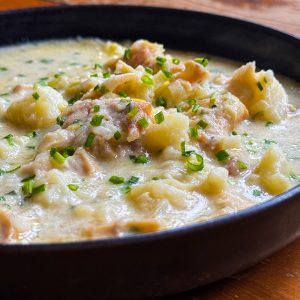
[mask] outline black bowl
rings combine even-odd
[[[298,236],[300,232],[300,185],[266,202],[236,213],[205,222],[167,231],[121,238],[93,241],[58,244],[8,245],[0,245],[0,299],[131,299],[148,298],[176,293],[209,283],[242,270],[254,264],[283,247]],[[272,69],[298,80],[300,79],[300,41],[295,37],[258,25],[225,17],[197,12],[147,7],[117,6],[75,6],[34,9],[0,13],[0,45],[14,44],[20,42],[53,38],[62,38],[79,36],[118,40],[144,38],[163,43],[170,48],[206,52],[242,61],[256,60],[259,67]]]

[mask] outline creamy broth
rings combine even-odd
[[[0,170],[0,243],[58,242],[131,235],[177,227],[231,213],[267,200],[298,184],[300,175],[299,106],[300,87],[292,80],[268,71],[255,72],[253,63],[245,65],[216,57],[209,57],[208,66],[203,54],[172,51],[163,52],[161,46],[143,41],[121,45],[94,39],[80,39],[27,44],[1,48],[0,53]]]

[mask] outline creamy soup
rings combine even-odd
[[[121,44],[92,38],[27,44],[1,48],[0,56],[0,243],[60,242],[132,235],[173,228],[231,213],[267,200],[298,184],[300,172],[299,105],[300,87],[292,80],[277,76],[270,70],[256,70],[255,62],[243,64],[197,53],[184,53],[164,50],[163,46],[143,40]]]

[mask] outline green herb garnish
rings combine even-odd
[[[162,111],[161,111],[154,116],[154,117],[157,124],[159,124],[163,122],[165,118],[164,119],[164,115]]]
[[[87,137],[85,144],[86,149],[87,148],[90,148],[92,146],[94,139],[96,135],[94,133],[90,132]]]
[[[215,154],[215,155],[217,159],[219,162],[223,162],[227,161],[230,156],[226,150],[221,150],[219,151]]]
[[[109,179],[110,182],[114,184],[121,184],[125,182],[125,179],[123,177],[115,176],[111,176]]]

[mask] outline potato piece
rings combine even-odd
[[[41,86],[36,91],[32,89],[32,94],[28,94],[22,99],[11,104],[8,109],[5,116],[8,120],[15,124],[25,126],[34,129],[46,128],[52,125],[56,124],[56,118],[63,110],[67,105],[67,103],[59,93],[50,87],[46,86]]]
[[[147,128],[145,133],[143,142],[145,146],[148,150],[153,152],[161,150],[168,146],[172,146],[175,148],[179,148],[182,140],[188,141],[189,139],[188,133],[189,125],[189,118],[180,113],[174,112],[168,113],[164,112],[165,119],[162,123],[158,124],[153,124]]]
[[[290,183],[288,179],[288,175],[290,170],[288,163],[284,156],[282,152],[277,146],[273,145],[273,146],[269,147],[260,161],[254,172],[254,173],[258,174],[258,181],[261,186],[269,193],[273,195],[279,194],[285,191],[291,187]]]
[[[167,101],[167,107],[169,108],[174,107],[184,100],[188,99],[193,92],[193,88],[190,82],[180,79],[179,79],[170,83],[167,81],[159,86],[156,92],[156,97],[160,96],[164,97]],[[157,73],[155,77],[159,79],[160,73],[161,72]]]
[[[212,169],[205,180],[204,181],[201,185],[201,189],[203,193],[208,194],[218,194],[224,191],[228,185],[227,181],[228,177],[228,172],[225,168],[221,167],[217,167],[213,169]]]
[[[288,97],[283,87],[275,77],[271,70],[265,71],[255,72],[255,63],[251,62],[243,66],[234,72],[227,84],[227,89],[241,100],[245,104],[249,111],[251,116],[260,119],[274,122],[278,122],[286,118],[288,109]]]
[[[185,202],[187,199],[187,193],[182,189],[182,185],[174,180],[171,181],[166,179],[167,180],[160,180],[147,182],[139,185],[135,187],[130,191],[128,195],[130,200],[135,204],[137,208],[146,213],[153,213],[158,207],[160,202],[165,200],[169,202],[174,208],[180,209],[184,209],[186,206]]]
[[[209,76],[209,72],[206,68],[192,60],[188,60],[190,61],[185,62],[185,70],[180,72],[176,75],[176,79],[182,79],[191,82],[191,83],[196,82],[201,82],[206,80]]]

